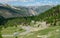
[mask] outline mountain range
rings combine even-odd
[[[48,5],[40,6],[31,6],[27,7],[17,6],[13,6],[6,4],[1,4],[0,2],[0,16],[2,16],[6,18],[17,17],[23,17],[30,16],[34,16],[46,11],[47,10],[53,7],[53,6]]]

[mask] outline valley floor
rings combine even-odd
[[[46,22],[38,22],[37,24],[34,25],[34,27],[31,26],[22,26],[22,25],[19,25],[17,27],[12,27],[12,30],[11,27],[8,27],[8,28],[4,29],[1,31],[3,38],[15,38],[15,37],[18,37],[18,38],[59,38],[60,36],[59,35],[60,35],[60,26],[55,26],[55,27],[48,27],[49,25],[46,24]],[[39,25],[39,27],[37,25]],[[9,32],[9,31],[11,31]],[[40,24],[40,25],[39,24]],[[15,30],[14,29],[15,29]],[[20,30],[19,29],[20,29]],[[19,31],[18,31],[19,30]],[[6,32],[6,33],[5,33]]]

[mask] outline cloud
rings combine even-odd
[[[23,5],[30,6],[28,5],[32,6],[36,5],[34,6],[41,5],[47,5],[56,4],[60,4],[60,1],[59,0],[55,1],[57,0],[0,0],[0,3],[5,3],[13,5]]]
[[[14,1],[18,1],[16,0],[0,0],[0,2],[5,2],[3,3]]]
[[[19,1],[22,2],[34,2],[36,0],[0,0],[0,2],[6,2],[4,3],[9,2]]]
[[[18,1],[16,0],[0,0],[0,2],[5,2],[14,1]]]
[[[36,0],[18,0],[21,2],[34,2]]]

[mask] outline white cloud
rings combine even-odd
[[[21,2],[23,2],[20,4],[25,3],[29,2],[28,3],[27,5],[25,4],[23,5],[30,6],[28,5],[33,6],[36,5],[34,6],[41,5],[46,5],[57,4],[58,2],[56,0],[56,3],[51,0],[52,1],[48,1],[46,0],[42,1],[32,0],[0,0],[1,3],[8,3],[16,1],[18,2],[16,3]],[[32,2],[34,3],[29,3]],[[12,3],[12,4],[13,4],[14,3]]]
[[[5,2],[3,3],[14,1],[18,1],[16,0],[0,0],[0,2]]]
[[[0,0],[0,2],[8,2],[15,1],[26,2],[32,2],[36,0]]]
[[[19,0],[17,1],[24,2],[34,2],[36,0]]]
[[[16,0],[0,0],[0,2],[5,2],[14,1],[18,1]]]

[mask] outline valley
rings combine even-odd
[[[52,6],[47,5],[43,6],[39,6],[35,7],[36,6],[30,7],[17,7],[13,6],[13,7],[9,5],[2,5],[1,3],[0,8],[0,38],[60,38],[59,34],[60,36],[60,5]],[[44,7],[44,8],[43,9],[43,7]],[[42,10],[42,11],[41,12],[41,10]]]

